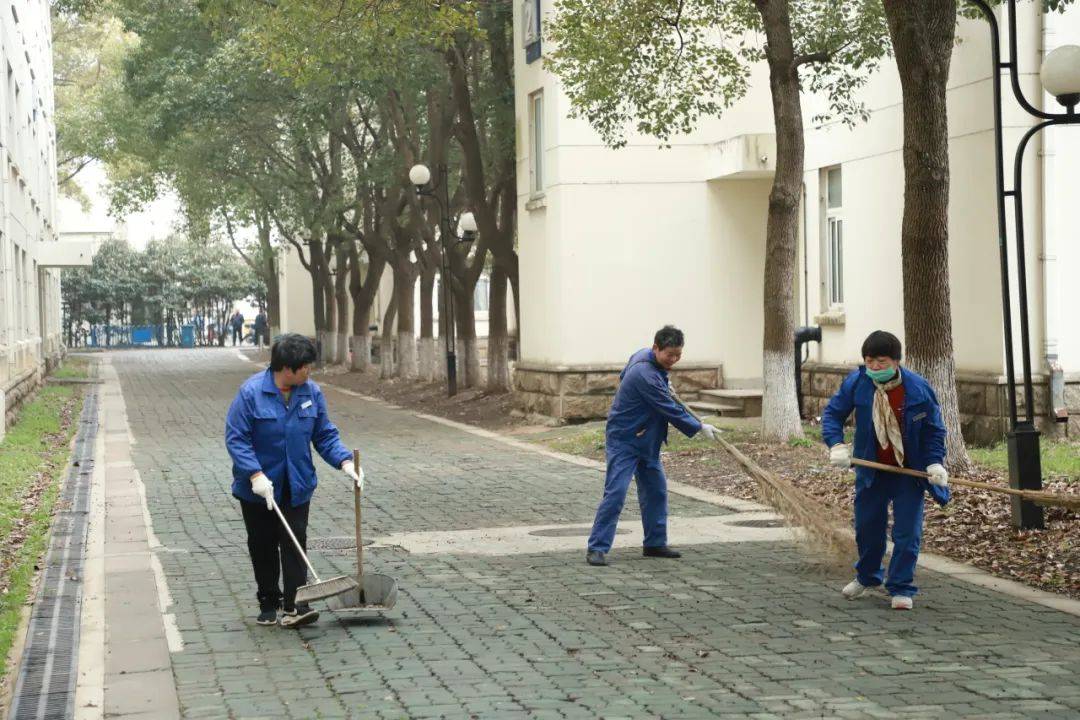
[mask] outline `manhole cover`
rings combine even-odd
[[[528,533],[533,536],[546,537],[588,537],[591,533],[591,526],[584,526],[580,527],[552,528],[538,530]],[[616,530],[616,534],[626,534],[630,531],[620,528]]]
[[[308,538],[307,544],[308,550],[317,550],[321,552],[330,554],[339,553],[343,554],[355,551],[356,544],[354,536],[339,536],[337,537],[324,537]],[[372,543],[371,539],[366,539],[362,542],[365,547]]]
[[[782,519],[773,519],[753,519],[730,522],[730,525],[741,527],[764,528],[779,528],[786,527],[787,523]]]

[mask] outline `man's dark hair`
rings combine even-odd
[[[308,337],[294,333],[287,333],[276,338],[271,349],[271,369],[276,372],[288,368],[295,372],[304,366],[315,362],[317,358],[317,351],[314,342]]]
[[[654,345],[661,350],[671,347],[684,347],[684,335],[682,331],[671,325],[666,325],[655,333],[654,340]]]
[[[902,359],[902,348],[900,340],[894,335],[886,331],[878,330],[871,333],[862,344],[861,357],[888,357],[898,362]]]

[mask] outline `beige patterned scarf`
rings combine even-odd
[[[891,408],[887,393],[902,384],[902,374],[898,366],[897,373],[893,379],[883,384],[873,381],[875,388],[875,393],[873,407],[873,423],[879,446],[883,449],[892,447],[897,462],[900,466],[904,466],[904,453],[902,431],[896,414]]]

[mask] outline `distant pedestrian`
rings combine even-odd
[[[238,344],[243,345],[243,334],[244,317],[241,312],[237,309],[230,320],[230,324],[232,331],[232,343],[234,347]]]
[[[603,497],[598,507],[588,543],[586,559],[589,565],[604,566],[608,564],[607,555],[613,544],[618,520],[632,479],[636,478],[644,534],[643,553],[646,557],[679,558],[681,554],[668,546],[667,526],[668,502],[666,479],[660,457],[661,446],[667,441],[669,422],[690,438],[700,432],[708,439],[715,440],[719,431],[711,425],[702,423],[675,401],[670,392],[668,373],[681,358],[684,342],[682,330],[666,325],[655,334],[653,347],[634,352],[620,376],[621,382],[608,416],[605,435],[607,468]]]
[[[264,343],[269,345],[269,337],[267,315],[261,308],[254,321],[254,342],[256,346],[261,348]]]
[[[325,398],[317,384],[308,379],[317,355],[313,341],[298,334],[285,334],[272,345],[270,367],[245,380],[227,413],[225,432],[226,447],[233,461],[232,495],[239,500],[247,534],[247,543],[256,581],[260,612],[256,623],[266,626],[278,623],[277,609],[285,610],[280,622],[284,628],[314,623],[319,614],[308,605],[295,603],[297,589],[308,581],[306,569],[272,507],[276,502],[301,546],[305,546],[310,501],[318,483],[310,449],[312,445],[327,463],[342,470],[359,487],[363,488],[364,470],[354,466],[352,453],[342,444],[337,427],[329,420]]]

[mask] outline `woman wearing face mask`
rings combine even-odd
[[[865,364],[849,374],[822,414],[822,437],[830,451],[830,464],[846,469],[851,467],[852,452],[857,458],[924,471],[930,475],[929,481],[863,467],[857,467],[854,509],[858,560],[855,565],[857,577],[841,590],[846,599],[856,599],[869,588],[881,585],[885,577],[881,564],[885,553],[889,503],[893,510],[892,538],[894,547],[885,583],[893,609],[911,610],[917,589],[913,582],[922,536],[924,495],[927,490],[941,506],[950,499],[947,472],[944,467],[946,431],[936,396],[925,378],[900,365],[902,345],[897,337],[885,331],[874,331],[864,341],[861,353]],[[852,449],[844,444],[843,426],[854,409],[855,415],[855,435]]]

